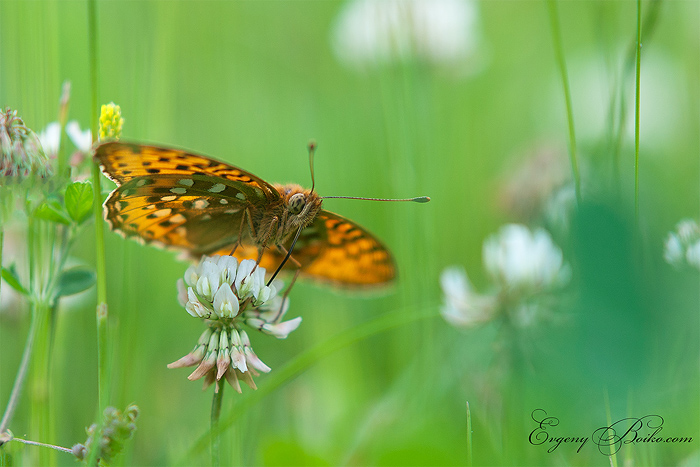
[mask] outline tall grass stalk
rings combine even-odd
[[[622,143],[624,138],[627,119],[625,93],[621,90],[619,93],[619,114],[617,117],[617,122],[612,121],[615,115],[613,109],[615,102],[614,97],[610,99],[611,103],[610,118],[609,127],[617,126],[617,133],[612,143],[614,179],[619,186],[620,180],[620,159]],[[642,40],[648,40],[656,29],[662,0],[652,0],[647,10],[641,26],[641,31],[637,31],[641,36]],[[631,44],[624,61],[620,82],[621,87],[625,87],[636,61],[641,45],[637,37]],[[642,12],[640,7],[638,13]]]
[[[569,148],[570,160],[572,171],[577,202],[581,203],[580,173],[577,158],[577,148],[573,112],[569,82],[565,59],[563,51],[559,19],[556,0],[547,0],[547,4],[550,18],[550,23],[555,54],[555,56],[559,70],[564,93],[567,117],[569,137]]]
[[[609,395],[607,388],[604,391],[604,401],[606,413],[607,426],[609,427],[613,424],[612,418]],[[617,457],[616,456],[615,447],[614,443],[610,445],[610,454],[609,458],[611,467],[618,467]],[[605,435],[611,436],[612,430],[607,430]]]
[[[93,162],[92,167],[93,195],[93,208],[95,223],[96,249],[96,279],[97,299],[96,314],[98,365],[98,406],[97,417],[98,429],[96,435],[96,440],[101,437],[103,426],[103,419],[102,415],[108,403],[109,395],[108,344],[108,311],[106,285],[106,265],[104,239],[104,227],[102,219],[101,190],[100,170],[97,164]],[[89,65],[91,97],[90,124],[93,144],[97,141],[99,128],[98,81],[98,38],[96,0],[87,0]],[[94,448],[89,454],[88,465],[97,465],[98,449]]]
[[[637,36],[636,59],[636,63],[635,100],[635,195],[635,220],[639,222],[639,135],[640,113],[640,81],[642,36],[641,35],[641,0],[637,0]]]
[[[466,463],[467,467],[471,467],[473,465],[472,446],[472,427],[471,416],[469,404],[467,400],[466,405],[466,417],[467,439],[467,461]]]
[[[106,267],[104,237],[104,227],[102,219],[101,174],[97,164],[93,163],[92,172],[96,245],[96,275],[97,303],[96,312],[98,347],[98,389],[99,413],[101,414],[106,406],[109,395],[108,376],[108,341],[108,332],[107,327],[108,315],[106,285]],[[99,117],[98,92],[98,75],[97,71],[98,51],[96,0],[88,0],[89,61],[91,92],[90,128],[94,145],[97,140],[99,129],[98,125]]]
[[[53,434],[49,395],[51,386],[50,381],[52,328],[52,308],[44,301],[35,297],[32,301],[32,307],[33,323],[36,327],[35,332],[34,349],[31,368],[31,384],[30,391],[32,435],[33,439],[47,440],[52,439]],[[39,465],[46,466],[55,465],[55,452],[41,449],[37,451]]]

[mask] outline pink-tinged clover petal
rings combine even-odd
[[[180,278],[177,282],[178,297],[178,301],[182,307],[186,306],[188,299],[188,291],[184,281]]]
[[[297,329],[303,319],[300,316],[291,320],[275,324],[264,324],[261,330],[266,333],[271,335],[279,339],[285,339],[292,332]]]
[[[241,393],[242,393],[241,387],[235,369],[231,368],[230,367],[229,371],[226,371],[224,375],[226,380],[231,386],[235,390],[240,394]]]

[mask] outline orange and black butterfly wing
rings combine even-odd
[[[243,170],[209,158],[174,149],[117,142],[108,142],[97,147],[95,157],[105,174],[119,185],[104,202],[105,216],[112,229],[130,237],[140,238],[147,243],[185,250],[195,257],[223,246],[236,244],[240,230],[248,233],[244,211],[254,212],[282,202],[279,192],[263,180]]]
[[[372,234],[354,222],[329,211],[322,210],[311,226],[303,230],[292,254],[302,265],[302,273],[309,277],[345,286],[376,286],[387,285],[395,278],[396,268],[394,260],[388,249]]]
[[[312,224],[302,230],[292,253],[292,257],[301,264],[301,276],[315,281],[324,282],[347,288],[365,288],[388,285],[395,278],[396,272],[395,262],[390,252],[374,235],[352,221],[329,211],[321,210]],[[283,254],[273,247],[269,247],[264,253],[260,265],[270,271],[274,271],[284,258]],[[240,259],[256,259],[257,249],[250,247],[238,248],[235,255]],[[296,269],[292,261],[288,261],[284,268],[290,272]],[[227,254],[226,247],[210,253]],[[291,239],[285,247],[289,249],[291,245]]]

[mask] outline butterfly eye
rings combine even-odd
[[[300,213],[303,209],[306,203],[306,196],[302,193],[298,193],[290,197],[288,204],[288,209],[290,213],[295,215]]]

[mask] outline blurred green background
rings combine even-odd
[[[543,150],[553,154],[546,164],[563,167],[563,184],[570,180],[566,116],[546,4],[540,1],[491,1],[472,4],[468,53],[455,63],[410,53],[362,62],[343,60],[339,26],[350,1],[98,1],[99,101],[119,103],[126,121],[122,139],[187,148],[229,162],[272,182],[310,183],[305,144],[312,138],[318,142],[315,175],[319,194],[386,197],[431,196],[429,205],[328,200],[323,207],[354,220],[378,235],[395,252],[400,280],[388,293],[360,297],[301,282],[292,290],[289,317],[303,316],[302,326],[285,341],[253,333],[255,352],[274,370],[256,379],[263,396],[250,402],[252,390],[225,392],[223,417],[238,416],[223,436],[226,460],[234,465],[465,465],[467,461],[466,402],[472,413],[474,465],[607,465],[609,461],[591,444],[580,451],[565,444],[552,453],[527,441],[535,426],[529,415],[538,407],[561,419],[560,435],[585,436],[612,420],[655,413],[665,418],[664,434],[695,437],[691,444],[633,445],[617,455],[641,465],[679,465],[697,454],[700,435],[698,271],[678,271],[663,262],[663,239],[681,218],[699,216],[700,3],[662,1],[643,47],[639,222],[635,223],[633,192],[634,144],[629,131],[617,142],[620,108],[627,109],[625,128],[633,119],[634,78],[627,59],[635,34],[635,2],[561,2],[559,6],[564,53],[568,64],[585,202],[570,218],[571,229],[551,232],[574,271],[567,297],[554,308],[564,319],[529,327],[510,338],[496,322],[468,330],[455,329],[441,318],[440,270],[449,265],[463,265],[479,290],[489,288],[480,257],[483,239],[509,221],[540,225],[543,218],[520,206],[530,194],[507,188],[517,169]],[[189,451],[208,428],[212,390],[186,380],[188,370],[168,370],[165,365],[189,351],[204,327],[177,305],[175,283],[188,266],[169,252],[146,248],[107,231],[107,257],[113,355],[111,404],[121,408],[134,401],[141,409],[138,429],[120,462],[126,465],[208,464],[208,449]],[[86,2],[0,0],[0,105],[17,109],[27,125],[37,131],[56,118],[62,82],[72,81],[70,118],[89,128],[90,96]],[[57,322],[50,393],[55,429],[54,438],[40,441],[68,446],[85,440],[84,428],[93,422],[97,403],[94,293],[62,305]],[[0,310],[0,404],[7,401],[28,328],[28,317],[16,306]],[[389,312],[406,316],[387,330],[369,334],[334,352],[328,342]],[[270,391],[267,382],[299,354],[322,345],[307,369]],[[81,261],[94,265],[94,232],[89,227],[73,252]],[[29,398],[26,394],[10,427],[17,437],[29,432]],[[523,358],[521,364],[504,365],[500,355],[505,345]],[[22,239],[6,234],[5,252],[20,248]],[[59,465],[74,465],[70,456],[58,454]],[[644,1],[643,16],[657,4]]]

